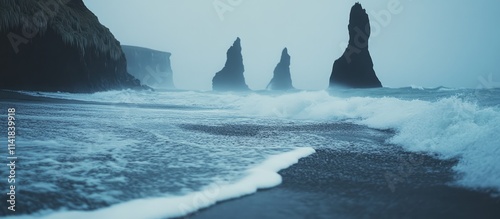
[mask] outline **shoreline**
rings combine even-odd
[[[464,188],[453,186],[454,179],[457,177],[451,168],[456,164],[456,160],[439,160],[427,155],[400,151],[390,154],[372,154],[329,150],[331,149],[316,149],[316,153],[301,159],[299,163],[279,172],[283,179],[283,184],[270,189],[261,190],[251,195],[218,203],[210,207],[189,215],[183,218],[304,218],[500,218],[500,197],[495,198],[485,191],[475,191]],[[412,160],[415,165],[408,165]]]

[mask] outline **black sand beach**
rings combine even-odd
[[[283,177],[283,183],[275,188],[260,191],[255,194],[238,199],[223,202],[189,216],[187,218],[335,218],[500,218],[500,198],[491,196],[487,191],[473,191],[452,185],[455,177],[460,177],[451,169],[457,160],[442,161],[427,155],[397,151],[390,153],[369,154],[356,152],[336,151],[328,149],[320,149],[314,154],[306,158],[301,159],[299,163],[280,172]]]
[[[191,214],[185,218],[379,218],[500,218],[500,196],[493,190],[476,191],[453,184],[462,176],[452,169],[460,159],[442,160],[427,154],[407,152],[400,146],[387,143],[390,138],[397,134],[397,130],[381,130],[351,123],[347,121],[323,123],[290,122],[282,125],[263,122],[248,124],[231,123],[215,125],[207,125],[211,122],[186,123],[182,122],[173,127],[189,131],[189,136],[198,133],[209,134],[209,139],[218,139],[224,137],[238,137],[250,142],[270,141],[281,136],[287,136],[287,144],[304,145],[316,148],[316,153],[300,160],[299,163],[279,172],[284,182],[279,186],[237,199],[229,200]],[[97,106],[122,106],[151,109],[163,109],[173,107],[168,105],[118,103],[85,101],[34,96],[8,91],[0,91],[0,100],[17,104],[21,107],[25,105],[62,104],[75,105],[88,104]],[[47,202],[52,210],[66,207],[72,210],[80,210],[73,203]],[[90,197],[59,193],[66,198],[82,203]],[[30,205],[30,209],[24,213],[33,213],[46,209],[47,205]],[[41,196],[30,196],[36,198],[31,203],[41,202],[49,192],[41,191]],[[89,210],[99,207],[111,206],[116,203],[103,202],[97,206],[89,206]],[[292,137],[295,136],[303,137],[298,141]],[[178,106],[184,109],[190,109],[189,106]],[[23,194],[32,194],[25,190]],[[118,130],[122,132],[121,126]]]

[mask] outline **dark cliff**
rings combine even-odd
[[[294,89],[292,83],[290,69],[290,64],[291,58],[288,52],[287,48],[285,48],[282,52],[281,59],[274,71],[274,75],[272,79],[268,85],[267,88],[273,90],[287,90]]]
[[[249,89],[245,82],[244,73],[244,68],[242,55],[241,50],[242,50],[240,40],[240,38],[237,38],[233,45],[229,49],[227,52],[227,60],[224,67],[221,71],[217,72],[212,81],[212,86],[213,90],[218,91],[244,91]]]
[[[330,87],[366,88],[371,88],[382,87],[381,83],[377,77],[373,68],[373,62],[368,49],[368,44],[371,31],[368,15],[359,3],[357,3],[351,8],[350,21],[348,28],[350,37],[348,47],[342,56],[334,62],[332,73],[330,79]]]
[[[173,72],[172,72],[170,59],[171,53],[154,50],[140,47],[122,45],[122,49],[126,57],[127,63],[127,71],[133,76],[141,81],[141,84],[158,89],[175,89],[173,81]]]
[[[134,88],[140,88],[140,82],[126,72],[126,60],[119,43],[108,29],[99,23],[98,19],[84,4],[81,0],[1,0],[0,5],[0,89],[52,91],[81,92],[93,92],[113,89]]]

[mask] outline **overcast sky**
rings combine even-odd
[[[327,87],[333,63],[344,52],[348,36],[347,28],[350,9],[357,0],[105,0],[84,0],[88,8],[97,15],[102,24],[108,27],[122,44],[140,46],[170,52],[175,83],[178,88],[210,90],[213,75],[222,68],[226,60],[226,51],[237,37],[242,38],[242,43],[246,82],[253,89],[264,89],[271,78],[275,67],[279,61],[282,48],[288,47],[291,58],[291,73],[294,86],[301,89],[323,89]],[[372,35],[369,45],[376,73],[385,87],[405,87],[410,85],[428,87],[446,86],[451,87],[486,87],[499,84],[500,80],[500,33],[498,23],[500,19],[500,0],[469,1],[465,0],[391,0],[359,1],[369,14],[372,24]]]

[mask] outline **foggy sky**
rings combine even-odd
[[[375,1],[341,0],[132,0],[84,0],[87,7],[97,15],[101,23],[108,27],[122,44],[140,46],[170,52],[176,87],[183,89],[210,90],[212,77],[224,66],[227,50],[238,36],[242,42],[246,81],[251,89],[264,89],[272,77],[273,71],[279,61],[282,49],[287,47],[291,56],[291,73],[294,86],[300,89],[323,89],[327,87],[333,63],[344,51],[348,41],[348,25],[350,9],[355,2],[359,1],[368,12],[372,25],[372,32],[369,48],[374,64],[374,69],[385,87],[403,87],[412,86],[435,87],[439,86],[454,87],[485,88],[500,85],[500,33],[498,29],[500,1],[496,0],[469,1],[463,0],[383,0]],[[219,6],[219,12],[213,5]]]

